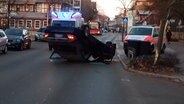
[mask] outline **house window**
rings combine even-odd
[[[6,26],[7,24],[7,19],[1,19],[1,26]]]
[[[55,4],[55,9],[56,11],[60,11],[61,9],[61,4]]]
[[[43,4],[37,4],[36,9],[37,7],[37,12],[43,13],[47,13],[48,11],[48,4],[47,4],[41,3]]]
[[[43,26],[46,27],[47,25],[47,20],[43,20]]]
[[[4,2],[0,1],[0,13],[6,13],[7,11],[7,6],[6,2]]]
[[[26,20],[26,28],[32,28],[32,20]]]
[[[15,20],[14,19],[10,19],[10,27],[15,27]]]
[[[19,20],[18,23],[18,27],[24,27],[24,20]]]
[[[33,12],[33,5],[26,5],[25,11],[26,10],[28,12]]]
[[[10,7],[12,12],[16,12],[16,5],[11,5]]]
[[[41,26],[41,21],[39,20],[35,20],[34,23],[34,27],[35,29],[39,29]]]

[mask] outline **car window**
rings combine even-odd
[[[159,28],[155,28],[153,33],[153,37],[157,37],[159,34]]]
[[[152,28],[132,28],[129,33],[129,35],[151,35],[152,33]]]
[[[14,35],[19,36],[23,35],[23,31],[20,29],[6,29],[5,32],[7,35]]]
[[[75,21],[53,21],[52,26],[66,27],[75,27]]]
[[[4,37],[5,36],[3,32],[0,32],[0,37]]]

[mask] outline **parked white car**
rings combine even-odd
[[[0,31],[0,52],[1,50],[3,54],[6,54],[8,49],[7,48],[8,43],[8,39],[5,33],[1,28]]]

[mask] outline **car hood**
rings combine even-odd
[[[8,39],[12,40],[17,39],[22,39],[22,36],[17,36],[11,35],[7,35]]]

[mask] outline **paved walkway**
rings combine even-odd
[[[176,67],[180,69],[179,70],[184,77],[184,41],[178,41],[176,42],[171,42],[171,43],[167,45],[166,51],[166,55],[168,53],[175,55],[179,62],[177,63]]]
[[[158,74],[143,72],[138,71],[134,70],[128,70],[131,71],[136,72],[141,74],[154,76],[156,77],[160,77],[170,79],[177,82],[183,82],[184,84],[184,41],[179,41],[175,42],[171,42],[170,44],[168,44],[164,54],[162,55],[165,55],[167,57],[175,57],[173,58],[178,60],[176,67],[179,69],[180,74],[172,76]],[[123,51],[123,47],[119,47],[119,49],[117,49],[121,52],[117,52],[121,63],[125,69],[127,69],[128,61],[128,60]]]

